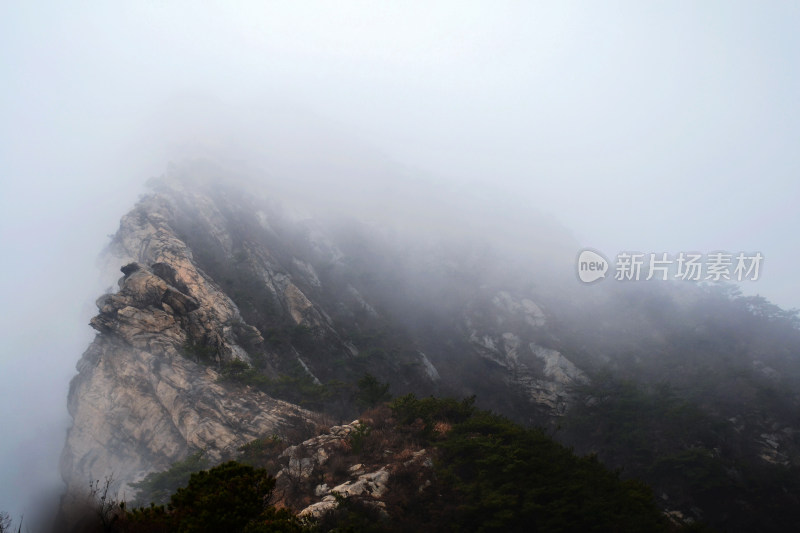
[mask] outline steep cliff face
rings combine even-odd
[[[62,473],[71,490],[83,489],[87,481],[112,474],[124,486],[153,470],[162,469],[196,449],[205,449],[212,460],[232,453],[247,441],[300,425],[313,425],[319,417],[296,405],[301,404],[340,418],[357,414],[354,392],[356,381],[367,372],[391,384],[393,393],[481,395],[489,406],[546,416],[563,414],[572,398],[571,388],[589,379],[559,352],[538,345],[545,322],[544,312],[531,300],[491,288],[472,286],[464,293],[475,312],[456,308],[460,303],[432,293],[414,301],[451,274],[436,266],[435,254],[420,264],[370,240],[370,228],[327,225],[284,212],[267,201],[218,181],[175,175],[155,181],[152,194],[144,196],[124,218],[108,250],[107,263],[123,272],[118,291],[97,299],[99,313],[90,323],[99,334],[81,359],[69,393],[69,409],[74,421],[62,458]]]
[[[257,329],[243,323],[238,308],[193,261],[191,251],[171,230],[169,202],[161,197],[150,197],[124,218],[111,250],[112,260],[124,265],[118,292],[101,297],[97,302],[99,313],[90,323],[98,334],[77,365],[78,374],[71,383],[68,406],[73,421],[62,457],[61,471],[71,493],[85,490],[87,481],[112,475],[123,487],[155,469],[162,469],[196,449],[203,449],[215,460],[258,437],[316,423],[317,417],[306,410],[252,388],[220,384],[219,367],[197,361],[203,357],[217,363],[234,360],[251,361],[245,346],[256,346],[264,341]]]
[[[317,212],[314,219],[279,207],[259,188],[204,176],[203,168],[186,167],[152,183],[152,188],[123,219],[108,249],[107,262],[123,274],[117,290],[98,299],[98,315],[90,322],[98,335],[82,357],[68,397],[73,422],[62,457],[62,473],[71,494],[85,491],[88,480],[112,475],[123,487],[202,448],[211,462],[233,456],[249,441],[292,434],[284,443],[297,443],[297,429],[333,424],[339,429],[286,452],[278,485],[304,486],[293,507],[315,515],[331,507],[333,492],[380,492],[391,467],[379,461],[320,480],[329,455],[344,446],[355,426],[348,425],[382,390],[361,390],[359,383],[389,383],[391,395],[477,396],[477,404],[524,423],[543,426],[582,453],[596,453],[604,461],[652,484],[666,507],[731,529],[750,512],[737,502],[775,501],[784,511],[796,507],[800,463],[800,431],[795,417],[800,401],[800,333],[796,313],[783,311],[757,297],[744,297],[725,287],[662,283],[578,285],[567,262],[560,280],[517,251],[497,254],[486,241],[467,239],[457,244],[419,232],[386,230]],[[316,474],[295,483],[307,466]],[[683,478],[682,468],[699,474]]]

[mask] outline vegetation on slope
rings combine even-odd
[[[420,400],[410,395],[396,399],[391,408],[405,432],[418,427],[418,436],[438,449],[437,474],[441,489],[447,496],[438,518],[441,522],[429,530],[478,531],[665,531],[670,526],[655,505],[650,489],[640,482],[620,479],[619,474],[608,470],[594,456],[578,457],[538,429],[524,428],[501,416],[474,408],[472,399],[460,402],[430,398]]]
[[[371,403],[361,401],[356,381],[367,373],[390,382],[395,393],[479,395],[482,404],[526,424],[562,424],[555,436],[582,454],[596,453],[601,462],[653,486],[660,503],[729,530],[785,530],[788,524],[800,523],[800,491],[797,486],[800,442],[796,413],[800,403],[800,321],[796,310],[785,311],[757,296],[744,296],[732,285],[671,282],[605,283],[591,289],[550,282],[527,261],[521,270],[509,269],[510,262],[477,240],[462,249],[389,240],[357,223],[327,224],[324,233],[343,254],[330,254],[314,234],[316,223],[292,221],[226,188],[212,191],[230,241],[224,245],[190,201],[177,210],[174,229],[193,251],[195,261],[237,304],[245,321],[259,330],[263,344],[231,324],[254,364],[217,361],[215,352],[196,338],[186,345],[186,356],[218,366],[224,381],[258,387],[273,396],[344,419]],[[550,410],[531,402],[527,391],[511,383],[501,364],[476,356],[472,332],[489,336],[499,345],[505,331],[520,337],[521,361],[535,370],[539,362],[523,349],[530,341],[561,353],[591,378],[592,384],[574,392],[574,407],[565,418],[550,418]],[[299,326],[264,282],[265,270],[289,277],[331,320],[332,331],[311,319]],[[502,315],[493,301],[500,291],[536,302],[546,315],[546,326],[528,328],[519,317]],[[442,380],[429,382],[419,370],[421,352],[428,353]],[[310,266],[318,283],[312,283],[300,265]],[[269,231],[255,213],[267,212]]]
[[[605,464],[612,468],[624,469],[626,475],[644,480],[661,496],[662,504],[674,509],[694,510],[706,521],[729,531],[788,531],[800,522],[800,468],[791,465],[773,464],[764,460],[760,450],[745,447],[739,434],[743,429],[732,421],[708,413],[691,401],[678,396],[669,385],[663,384],[648,388],[606,376],[582,391],[591,399],[575,407],[564,421],[562,437],[568,441],[589,443]]]
[[[608,470],[593,456],[578,457],[539,429],[526,429],[501,416],[475,408],[473,398],[463,400],[424,398],[407,395],[364,413],[361,431],[351,434],[347,453],[352,462],[372,464],[386,461],[386,449],[431,449],[433,482],[422,484],[412,467],[394,469],[380,510],[357,500],[338,497],[338,506],[317,520],[296,517],[290,500],[276,501],[274,471],[232,460],[214,468],[191,474],[185,486],[174,491],[167,504],[131,509],[120,503],[108,513],[104,522],[86,523],[83,531],[163,532],[174,531],[186,533],[219,531],[252,533],[271,531],[606,531],[668,531],[676,529],[657,508],[651,490],[641,482],[621,479],[619,473]],[[269,465],[282,448],[278,439],[264,439],[244,448],[243,461]],[[199,456],[193,456],[166,473],[150,475],[139,487],[164,488],[163,481],[176,479],[190,463],[198,466]]]

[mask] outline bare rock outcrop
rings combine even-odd
[[[371,420],[357,420],[348,424],[331,427],[327,432],[287,448],[278,459],[281,466],[276,475],[276,492],[284,505],[296,508],[299,516],[320,519],[327,513],[336,509],[344,500],[361,505],[375,508],[381,517],[388,518],[385,500],[391,496],[392,491],[407,490],[391,483],[392,478],[400,472],[403,478],[409,478],[408,471],[415,471],[418,485],[412,489],[416,492],[422,492],[431,484],[434,477],[432,455],[428,450],[403,447],[398,448],[393,445],[376,453],[354,453],[353,447],[359,436],[365,436],[369,430]]]
[[[212,462],[234,452],[240,446],[267,433],[280,435],[288,429],[317,421],[314,414],[252,388],[219,382],[218,364],[236,359],[248,362],[251,358],[245,346],[259,345],[263,340],[258,330],[244,322],[235,303],[194,263],[192,253],[170,225],[174,207],[167,198],[152,194],[123,219],[111,249],[111,260],[123,265],[118,292],[97,299],[99,313],[90,322],[98,334],[77,365],[78,373],[71,383],[68,404],[73,420],[62,455],[61,470],[69,495],[84,493],[89,481],[112,476],[118,483],[123,497],[132,496],[127,487],[151,471],[163,469],[197,449],[203,449]]]

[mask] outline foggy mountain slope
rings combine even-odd
[[[796,416],[800,392],[799,336],[795,314],[722,286],[646,283],[579,285],[574,276],[574,248],[565,231],[553,234],[547,225],[487,229],[460,240],[419,223],[436,215],[459,224],[466,218],[431,201],[407,212],[415,224],[381,226],[360,221],[358,211],[343,217],[332,212],[307,213],[284,207],[266,186],[236,181],[219,168],[197,162],[172,168],[124,217],[109,247],[110,263],[124,270],[119,292],[98,299],[99,314],[91,322],[99,334],[79,363],[69,400],[73,422],[62,459],[62,474],[73,492],[110,473],[126,485],[201,448],[213,459],[228,456],[250,440],[317,424],[322,413],[339,424],[358,414],[357,382],[368,373],[391,385],[391,394],[477,396],[477,404],[527,424],[543,425],[559,439],[653,485],[663,507],[733,530],[745,530],[757,521],[773,531],[794,519],[796,474],[800,458],[800,428]],[[759,506],[770,501],[770,522],[764,522]],[[530,245],[559,239],[561,246]]]
[[[15,518],[37,516],[43,491],[58,499],[63,489],[58,464],[71,418],[65,401],[78,359],[93,340],[97,296],[116,290],[121,267],[140,257],[137,241],[98,276],[94,261],[142,192],[145,180],[186,157],[202,157],[249,169],[267,184],[227,202],[245,212],[274,212],[256,203],[285,202],[284,225],[269,219],[278,235],[250,250],[231,255],[212,243],[237,226],[222,212],[223,234],[195,237],[190,231],[201,204],[179,191],[160,193],[171,200],[169,232],[187,245],[196,264],[243,315],[232,334],[179,344],[191,325],[180,315],[157,344],[176,347],[175,366],[191,363],[211,388],[247,390],[335,417],[326,425],[352,422],[354,388],[366,372],[392,382],[392,393],[477,394],[479,403],[527,423],[543,424],[551,435],[657,486],[664,505],[694,516],[716,505],[725,525],[776,505],[786,510],[796,446],[796,342],[788,323],[760,304],[686,286],[603,281],[587,286],[575,281],[575,253],[585,245],[611,257],[619,251],[761,253],[763,276],[740,287],[787,308],[800,306],[800,248],[795,245],[800,221],[800,152],[792,141],[800,138],[800,4],[789,2],[680,3],[512,2],[404,3],[193,2],[0,2],[0,110],[0,232],[3,248],[0,386],[0,509]],[[298,328],[279,300],[271,317],[257,275],[267,261],[279,287],[283,276],[334,324],[328,329]],[[326,270],[325,248],[300,249],[307,232],[338,247],[343,261]],[[552,382],[566,366],[553,350],[585,375],[564,388]],[[526,299],[543,311],[543,327],[516,319]],[[255,367],[213,358],[225,345]],[[222,206],[223,198],[193,185],[209,206]],[[154,399],[163,420],[172,420],[169,398]],[[146,436],[124,441],[129,450],[145,450]],[[548,213],[569,229],[559,230],[545,218]],[[119,405],[131,392],[102,405]],[[347,341],[360,351],[349,359]]]
[[[249,359],[244,346],[262,341],[257,331],[241,322],[238,308],[191,260],[191,251],[171,233],[167,224],[168,210],[155,198],[146,211],[141,209],[124,218],[114,244],[124,266],[119,291],[98,299],[99,313],[90,323],[99,333],[78,363],[78,374],[70,385],[69,408],[73,421],[61,459],[62,475],[73,495],[85,489],[87,480],[113,476],[123,487],[155,468],[163,468],[195,449],[203,449],[215,458],[267,432],[281,433],[316,421],[313,414],[289,403],[278,401],[257,390],[231,391],[217,383],[219,373],[199,363],[200,357],[211,353],[220,360]]]
[[[483,287],[452,277],[465,265],[487,261],[469,250],[463,251],[459,267],[444,250],[433,250],[421,261],[386,243],[365,225],[355,232],[351,222],[326,225],[285,212],[266,201],[262,205],[244,189],[175,172],[153,184],[154,193],[145,196],[123,219],[109,249],[109,262],[124,270],[119,291],[98,299],[99,314],[91,321],[98,335],[79,363],[70,389],[69,404],[73,422],[62,459],[62,473],[72,490],[111,473],[123,486],[188,454],[192,449],[206,449],[217,457],[256,437],[276,432],[298,420],[313,422],[313,416],[294,404],[342,417],[357,412],[352,399],[356,381],[368,372],[392,384],[392,393],[478,395],[487,405],[510,413],[532,408],[538,413],[562,412],[569,396],[560,373],[555,378],[544,371],[545,361],[558,361],[558,355],[544,350],[538,355],[512,331],[533,335],[543,325],[543,313],[533,301],[492,287]],[[497,347],[484,329],[472,321],[508,321],[503,346]],[[462,311],[478,298],[491,301],[492,316],[467,318]]]
[[[759,297],[742,297],[731,285],[635,284],[608,285],[603,296],[584,307],[570,306],[554,324],[554,334],[563,341],[562,347],[593,380],[580,392],[581,398],[562,422],[560,438],[581,453],[595,453],[610,467],[623,468],[626,475],[642,479],[652,486],[665,507],[677,509],[726,531],[790,531],[800,518],[797,511],[800,467],[800,427],[797,416],[800,405],[800,336],[796,311],[785,311]]]

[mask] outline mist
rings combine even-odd
[[[800,108],[799,5],[790,3],[724,2],[692,3],[435,3],[237,3],[143,2],[118,5],[91,1],[71,6],[35,2],[5,2],[0,8],[0,224],[4,256],[0,286],[3,309],[0,361],[0,508],[18,518],[32,498],[59,490],[58,459],[67,426],[66,393],[77,360],[94,335],[87,323],[95,311],[93,302],[112,281],[95,260],[149,178],[164,173],[170,162],[201,156],[240,173],[260,176],[277,198],[312,211],[333,208],[356,216],[388,219],[465,237],[479,228],[516,228],[517,245],[546,247],[539,236],[525,234],[529,223],[546,220],[580,247],[593,247],[612,257],[622,250],[676,254],[682,251],[761,252],[765,258],[761,279],[742,286],[746,294],[759,293],[785,308],[800,306],[800,280],[793,274],[800,257],[793,240],[798,227]],[[462,212],[463,225],[435,212]]]

